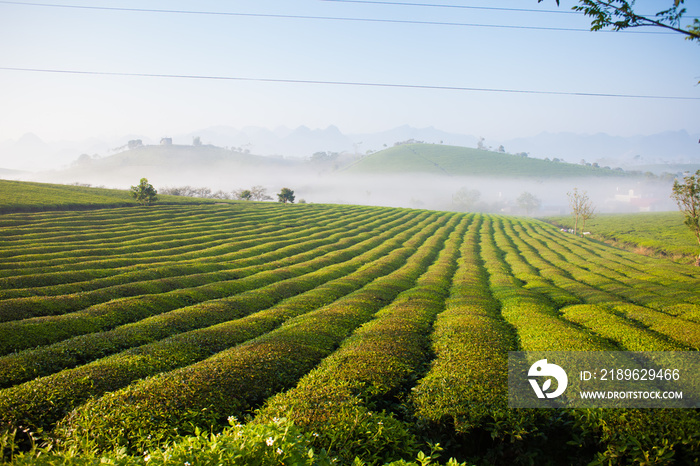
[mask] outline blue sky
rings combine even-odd
[[[537,30],[531,29],[247,16],[209,15],[59,8],[0,3],[0,67],[100,72],[237,77],[278,80],[346,82],[558,92],[700,97],[700,44],[687,41],[679,35]],[[323,128],[334,124],[346,133],[381,131],[405,124],[493,138],[513,138],[548,132],[605,133],[623,136],[681,130],[700,134],[699,100],[677,100],[508,93],[501,92],[224,80],[66,74],[0,70],[0,140],[15,139],[30,131],[47,140],[141,134],[154,139],[216,125]],[[523,0],[424,0],[419,3],[559,11],[552,13],[356,3],[315,0],[239,0],[140,0],[45,0],[50,4],[303,16],[582,29],[591,27],[588,17],[567,13],[574,2]],[[637,2],[640,12],[656,12],[672,2],[647,0]],[[688,15],[700,15],[700,5],[691,0]]]

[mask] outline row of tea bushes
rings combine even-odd
[[[0,300],[0,321],[25,319],[37,316],[63,314],[115,299],[146,294],[158,294],[180,289],[197,287],[213,283],[242,278],[263,271],[290,265],[314,258],[323,246],[334,243],[358,233],[360,228],[377,227],[390,222],[382,217],[370,222],[363,218],[350,223],[341,221],[339,225],[315,226],[306,232],[297,233],[290,238],[272,238],[262,245],[246,250],[246,257],[233,260],[222,256],[216,264],[202,263],[198,261],[191,264],[192,272],[199,268],[203,273],[188,273],[172,277],[147,280],[138,280],[134,273],[118,275],[107,280],[111,281],[115,279],[126,283],[111,286],[103,280],[94,280],[101,285],[98,289],[65,295]],[[143,271],[138,275],[145,275],[149,271]],[[183,271],[183,266],[175,268]]]
[[[0,387],[9,385],[80,364],[134,346],[146,344],[173,334],[220,323],[228,319],[240,316],[247,309],[257,309],[260,304],[289,296],[300,289],[303,277],[330,266],[347,262],[357,264],[356,256],[397,235],[399,231],[425,219],[424,215],[413,218],[401,218],[384,226],[387,231],[377,228],[376,235],[363,234],[326,247],[329,253],[320,255],[311,261],[300,264],[298,273],[288,269],[276,269],[267,273],[280,279],[275,281],[255,282],[247,289],[239,289],[240,294],[181,307],[103,332],[95,332],[34,349],[8,355],[0,359]]]
[[[435,357],[427,374],[415,384],[410,401],[415,415],[423,430],[430,432],[448,432],[453,431],[457,434],[466,434],[504,415],[507,408],[506,398],[507,378],[507,352],[518,350],[513,328],[504,321],[500,314],[499,304],[490,293],[488,275],[480,258],[479,232],[483,219],[479,218],[471,226],[464,240],[458,265],[446,304],[446,310],[438,316],[432,336],[432,347]]]
[[[89,402],[71,413],[57,429],[57,435],[71,442],[88,442],[102,448],[117,445],[124,445],[137,450],[198,426],[221,423],[229,416],[240,416],[263,403],[268,397],[291,386],[327,356],[356,328],[370,319],[381,308],[392,301],[400,293],[410,288],[435,258],[439,250],[433,238],[446,237],[450,232],[443,227],[439,235],[433,235],[448,219],[446,215],[434,215],[432,223],[381,260],[361,269],[369,274],[375,267],[383,270],[381,276],[362,288],[324,307],[292,319],[276,330],[195,364],[142,381]],[[151,439],[143,438],[138,432],[151,432]]]
[[[57,342],[82,334],[104,331],[129,323],[186,306],[224,297],[233,294],[261,287],[277,281],[307,273],[327,265],[329,258],[322,255],[339,249],[339,254],[348,254],[342,249],[361,240],[372,233],[364,233],[349,237],[339,242],[314,249],[313,259],[288,267],[275,268],[239,279],[220,282],[163,293],[150,294],[119,299],[92,306],[83,310],[58,316],[41,317],[23,320],[0,323],[0,354]]]
[[[409,426],[394,416],[402,411],[397,403],[405,397],[427,362],[430,329],[435,318],[443,310],[455,269],[463,234],[468,224],[467,218],[454,218],[447,227],[452,228],[459,223],[448,239],[435,262],[416,281],[414,286],[398,295],[392,303],[380,310],[372,320],[363,325],[317,368],[304,376],[294,388],[282,394],[272,397],[260,411],[254,422],[268,422],[272,419],[285,416],[306,432],[317,434],[312,445],[325,449],[344,463],[349,463],[356,457],[371,464],[400,457],[411,458],[420,447]],[[439,249],[439,235],[430,240],[435,249]]]
[[[351,260],[324,267],[318,271],[234,296],[221,301],[222,306],[215,309],[211,304],[198,314],[197,325],[210,327],[183,333],[120,353],[71,370],[67,370],[1,391],[0,396],[0,410],[10,414],[5,419],[13,424],[46,430],[72,409],[88,399],[123,387],[136,380],[191,364],[272,330],[288,319],[326,305],[378,278],[383,267],[358,270],[362,266],[379,260],[412,236],[428,226],[428,218],[420,222],[415,219],[365,241]],[[56,364],[62,353],[43,353],[43,360],[35,354],[14,363],[18,373],[23,367]],[[136,346],[134,342],[128,340],[129,334],[122,334],[125,340],[117,342],[114,334],[109,342],[114,347]],[[153,326],[157,324],[150,319],[143,322],[144,332],[138,334],[141,343],[149,325]],[[232,312],[237,316],[248,315],[216,325],[223,317]],[[163,330],[183,328],[169,322]],[[76,352],[92,346],[86,345],[74,348]],[[280,304],[260,310],[286,297]]]

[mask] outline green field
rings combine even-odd
[[[554,162],[505,153],[462,147],[431,144],[401,144],[367,156],[357,162],[342,169],[343,172],[360,174],[367,173],[381,174],[400,173],[419,173],[458,176],[536,177],[541,178],[566,177],[628,177],[633,175],[608,168],[599,168],[562,162]]]
[[[160,205],[0,214],[0,457],[18,464],[327,464],[380,464],[401,460],[434,464],[430,444],[440,443],[442,464],[452,457],[467,464],[686,464],[700,461],[700,414],[697,410],[637,409],[515,410],[506,405],[508,350],[563,350],[698,351],[700,343],[700,269],[633,253],[563,233],[550,224],[525,218],[376,207],[277,203],[231,203],[203,205]]]
[[[664,256],[687,263],[694,263],[695,259],[700,251],[700,247],[694,234],[684,223],[684,215],[680,212],[659,212],[657,213],[608,214],[598,215],[586,223],[586,230],[591,232],[593,237],[645,254],[654,254]],[[569,217],[553,217],[545,219],[555,224],[567,228],[573,228],[573,219]]]
[[[96,188],[80,186],[0,180],[0,213],[19,212],[28,212],[50,210],[80,210],[110,207],[132,206],[136,204],[128,191],[114,189]],[[213,203],[218,201],[208,199],[195,199],[177,196],[159,196],[160,204],[196,204]]]

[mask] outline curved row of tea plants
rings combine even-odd
[[[620,251],[589,240],[566,235],[541,222],[507,217],[350,206],[232,204],[223,206],[160,206],[0,216],[0,279],[0,310],[18,319],[0,323],[0,346],[6,345],[0,369],[0,450],[8,438],[50,440],[57,456],[42,454],[44,462],[86,456],[85,464],[102,459],[124,464],[175,455],[185,463],[196,457],[192,445],[209,445],[200,432],[215,431],[210,440],[223,448],[230,434],[216,434],[231,423],[238,456],[245,445],[274,461],[293,448],[278,431],[294,431],[319,458],[376,462],[415,458],[418,450],[431,451],[426,442],[440,443],[451,456],[477,464],[585,463],[622,464],[643,461],[687,463],[700,460],[700,417],[693,409],[674,414],[667,410],[512,410],[506,405],[508,350],[697,350],[700,342],[698,272],[691,267]]]
[[[390,252],[401,239],[425,226],[427,220],[420,215],[412,219],[399,218],[394,222],[384,225],[387,231],[377,228],[376,235],[341,251],[336,251],[317,258],[316,262],[328,263],[325,267],[296,277],[286,279],[228,297],[189,306],[118,327],[110,331],[93,333],[32,350],[27,350],[0,358],[0,387],[9,386],[98,358],[120,350],[153,342],[176,333],[216,324],[260,309],[267,303],[272,303],[319,285],[325,281],[347,274],[364,264]],[[359,235],[359,240],[366,235]]]
[[[329,354],[357,327],[370,319],[382,307],[393,300],[400,292],[409,289],[434,259],[450,230],[443,225],[449,217],[436,215],[432,223],[381,260],[361,270],[383,269],[382,275],[364,287],[328,305],[292,319],[277,329],[195,364],[145,380],[87,403],[69,415],[57,430],[58,435],[67,441],[84,439],[101,446],[127,445],[131,448],[139,449],[198,426],[220,422],[230,416],[241,416],[276,392],[288,388]],[[152,437],[146,440],[137,434],[142,431],[149,431]]]
[[[135,380],[197,362],[225,349],[272,330],[289,318],[300,315],[327,304],[360,287],[379,276],[374,268],[357,271],[361,266],[378,260],[425,227],[429,220],[417,218],[403,225],[408,228],[397,234],[396,227],[365,242],[352,259],[334,264],[314,272],[201,306],[196,313],[186,307],[179,315],[180,321],[176,323],[166,315],[116,329],[105,334],[90,335],[73,342],[68,342],[4,358],[2,365],[5,385],[16,383],[11,377],[28,379],[27,369],[37,371],[37,367],[44,367],[47,373],[74,365],[78,359],[85,361],[107,352],[129,347],[133,349],[70,370],[66,370],[0,392],[0,411],[12,412],[12,423],[47,429],[73,408],[87,399],[122,387]],[[192,325],[203,328],[187,332],[182,318],[184,310],[196,318]],[[185,332],[168,337],[174,331]]]
[[[371,321],[364,324],[318,367],[302,378],[293,389],[271,398],[261,410],[255,422],[265,422],[285,416],[307,433],[317,433],[312,445],[326,449],[344,463],[351,462],[356,457],[368,462],[387,461],[401,457],[407,459],[414,456],[422,446],[411,432],[411,427],[396,417],[400,414],[399,400],[405,399],[415,381],[423,371],[429,355],[429,336],[433,321],[444,308],[455,269],[460,245],[470,218],[453,218],[451,224],[459,223],[447,240],[437,259],[416,281],[413,287],[399,294],[391,303],[380,310]]]
[[[64,314],[115,299],[146,294],[158,294],[242,278],[267,270],[292,265],[317,256],[325,247],[357,234],[361,229],[378,227],[396,220],[391,217],[369,218],[360,215],[356,221],[350,222],[343,220],[323,225],[314,225],[307,230],[291,235],[283,235],[260,240],[263,244],[248,247],[243,254],[219,254],[217,263],[204,263],[200,260],[192,262],[183,262],[178,266],[165,266],[165,273],[170,274],[174,271],[179,271],[179,275],[154,278],[150,268],[136,273],[119,274],[106,280],[94,280],[91,285],[98,289],[63,295],[56,295],[41,297],[7,299],[0,301],[0,321],[26,319],[30,317],[54,314]],[[122,282],[119,286],[109,283],[115,278]],[[164,268],[157,265],[156,271],[160,274]],[[187,265],[192,273],[187,273],[183,265]],[[52,289],[63,288],[55,285]],[[244,247],[237,243],[236,247]]]
[[[198,286],[188,287],[162,293],[151,293],[114,300],[91,306],[81,310],[56,316],[39,317],[15,321],[0,323],[0,354],[5,354],[9,352],[53,343],[82,334],[103,331],[148,317],[177,309],[185,306],[222,298],[235,293],[253,289],[323,267],[330,260],[322,255],[338,250],[342,253],[346,247],[364,239],[373,233],[358,234],[352,231],[342,240],[343,233],[339,233],[335,236],[331,235],[331,243],[321,247],[317,247],[307,254],[301,253],[291,258],[293,265],[289,265],[286,259],[263,264],[262,271],[237,279],[231,279]],[[276,243],[272,242],[268,249],[274,249]]]

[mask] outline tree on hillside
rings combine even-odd
[[[131,194],[139,204],[145,205],[149,205],[157,201],[157,192],[155,188],[150,184],[146,178],[142,178],[138,186],[131,186]]]
[[[294,191],[286,187],[281,189],[280,193],[277,194],[278,198],[278,202],[283,202],[285,205],[288,201],[290,203],[294,203],[295,198],[294,193]]]
[[[578,188],[574,188],[573,192],[568,192],[567,195],[569,199],[569,204],[572,210],[572,214],[574,218],[574,234],[577,234],[578,230],[578,222],[582,218],[584,226],[586,220],[593,217],[595,210],[586,192],[579,192]]]
[[[700,244],[700,169],[695,174],[685,177],[682,184],[677,180],[674,181],[672,197],[677,203],[680,209],[685,215],[685,223],[693,232]],[[700,254],[696,260],[696,266],[700,266]]]
[[[454,194],[452,198],[453,204],[457,210],[462,211],[473,211],[475,208],[481,196],[481,192],[475,189],[469,189],[463,186],[458,192]]]
[[[137,139],[133,140],[129,140],[127,144],[129,150],[144,146],[143,145],[143,143],[141,139]]]
[[[583,206],[580,214],[582,222],[582,226],[581,231],[585,233],[585,227],[586,221],[595,217],[595,208],[592,203],[593,202],[587,201]]]
[[[693,24],[684,29],[680,26],[680,22],[687,9],[683,7],[684,0],[670,0],[671,5],[666,9],[658,12],[654,15],[640,14],[634,11],[634,0],[578,0],[578,5],[571,8],[593,18],[590,30],[597,31],[609,27],[616,31],[643,26],[652,26],[667,29],[685,35],[688,40],[700,40],[700,20],[694,19]],[[558,6],[560,0],[555,0]],[[539,4],[544,0],[538,0]]]
[[[528,192],[523,192],[517,199],[518,206],[525,211],[526,215],[529,215],[533,212],[539,209],[541,205],[541,200],[532,194]]]
[[[250,190],[244,189],[245,190],[236,191],[236,195],[237,199],[241,200],[250,201],[252,198],[252,194]]]
[[[251,200],[259,201],[272,200],[271,196],[267,195],[267,190],[263,186],[257,185],[250,188],[251,196]]]

